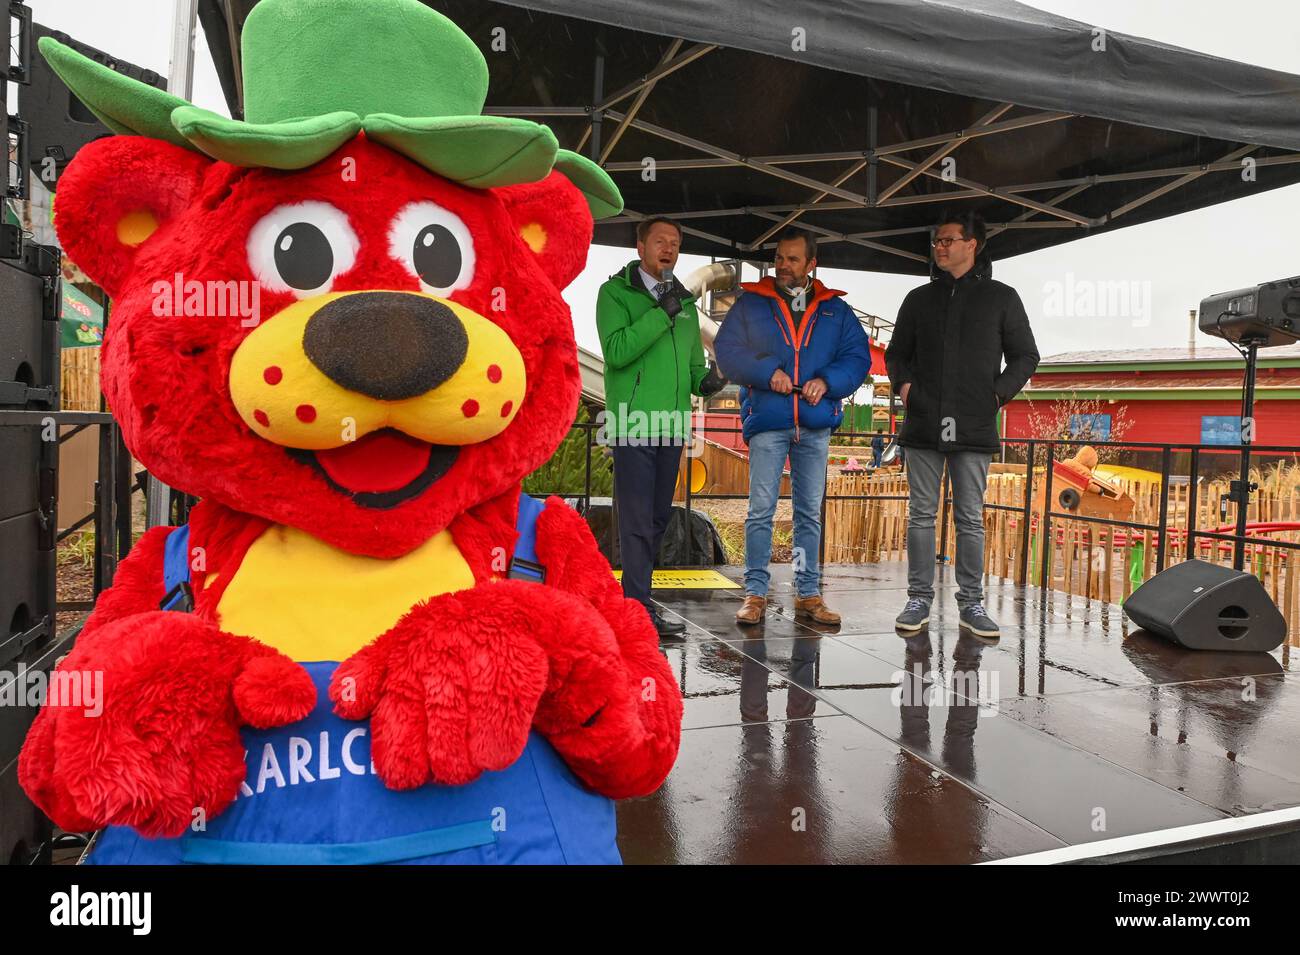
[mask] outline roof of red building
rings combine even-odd
[[[1138,364],[1192,361],[1242,361],[1240,354],[1231,346],[1226,344],[1198,344],[1194,347],[1188,346],[1140,349],[1080,351],[1063,353],[1044,358],[1039,365],[1040,372],[1050,370],[1045,366],[1089,364]],[[1259,355],[1261,365],[1265,365],[1272,359],[1300,359],[1300,343],[1261,350]]]
[[[1038,381],[1031,380],[1025,392],[1044,391],[1060,392],[1063,388],[1077,387],[1081,390],[1097,391],[1118,390],[1131,391],[1144,390],[1153,392],[1166,391],[1172,389],[1202,389],[1229,388],[1242,389],[1242,375],[1179,376],[1165,375],[1137,378],[1130,375],[1114,376],[1074,375],[1064,381],[1055,376]],[[1260,380],[1257,385],[1257,390],[1266,391],[1273,387],[1293,388],[1300,384],[1300,374]]]

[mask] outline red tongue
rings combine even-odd
[[[333,481],[349,491],[379,493],[400,490],[421,476],[429,464],[432,445],[394,430],[381,430],[333,449],[315,452],[317,461]]]

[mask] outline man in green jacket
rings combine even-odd
[[[673,277],[682,239],[681,228],[669,218],[655,217],[638,223],[636,260],[602,284],[597,301],[597,324],[604,360],[606,410],[601,415],[600,440],[613,448],[615,493],[624,595],[645,605],[661,637],[680,638],[686,630],[683,623],[666,619],[650,599],[651,572],[672,510],[672,500],[684,444],[690,438],[692,394],[708,397],[720,389],[726,381],[706,364],[693,295]]]

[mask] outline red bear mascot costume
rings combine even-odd
[[[186,527],[150,529],[122,564],[61,668],[103,675],[103,712],[49,705],[39,714],[20,757],[20,780],[32,799],[63,829],[100,832],[90,862],[618,862],[612,799],[651,793],[669,773],[680,741],[681,699],[645,610],[623,596],[583,519],[557,498],[541,503],[521,494],[521,480],[552,455],[572,424],[581,384],[571,320],[560,292],[583,268],[596,217],[620,212],[621,197],[604,172],[531,121],[481,115],[489,78],[483,55],[453,23],[414,0],[263,0],[248,17],[242,43],[246,120],[229,120],[124,77],[47,38],[41,51],[82,101],[119,134],[84,147],[60,183],[55,222],[65,250],[115,301],[102,364],[105,393],[132,453],[165,483],[201,497]]]

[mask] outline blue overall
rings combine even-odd
[[[235,801],[202,829],[171,839],[147,839],[128,827],[112,826],[100,833],[87,864],[375,864],[618,864],[614,802],[587,790],[540,735],[533,731],[521,758],[504,770],[484,774],[471,784],[455,787],[432,785],[405,791],[388,790],[371,766],[368,723],[339,719],[326,694],[336,662],[303,663],[317,687],[317,704],[311,715],[290,726],[266,731],[243,728],[248,774]],[[535,522],[543,503],[522,494],[517,525],[519,535],[510,576],[539,578],[541,573],[535,557]],[[166,592],[171,596],[188,577],[188,526],[175,529],[167,539],[165,563]]]

